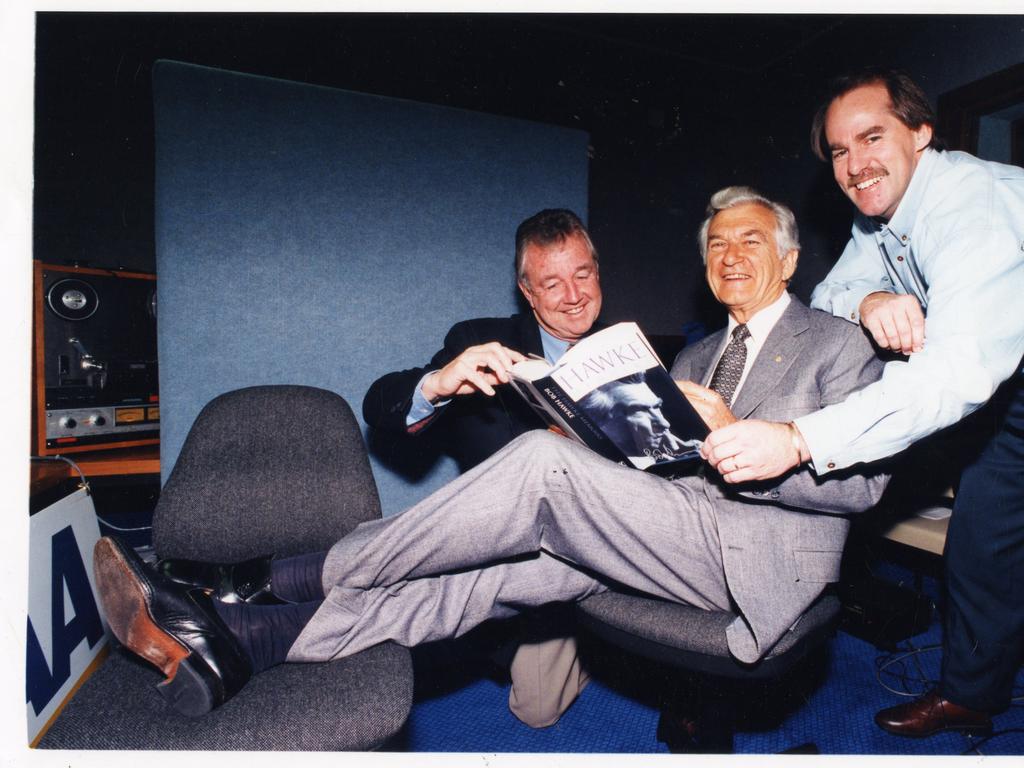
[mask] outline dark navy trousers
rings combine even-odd
[[[978,710],[997,712],[1008,706],[1024,642],[1024,375],[1020,371],[998,391],[992,402],[991,426],[993,434],[977,457],[963,472],[947,534],[945,561],[948,596],[940,693],[951,701]]]

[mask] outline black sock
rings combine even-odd
[[[229,604],[214,600],[215,609],[247,654],[256,674],[284,662],[292,645],[321,604],[322,599],[317,601],[280,605],[269,605]]]
[[[274,559],[271,563],[271,586],[273,594],[283,600],[296,603],[322,600],[325,596],[322,581],[322,574],[327,551]]]

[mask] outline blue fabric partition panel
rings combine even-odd
[[[583,132],[478,113],[224,71],[163,60],[154,69],[156,148],[156,227],[163,476],[165,481],[195,416],[206,402],[225,391],[256,384],[306,384],[340,392],[358,414],[366,388],[383,372],[425,364],[453,322],[469,317],[510,315],[516,308],[513,267],[514,230],[520,220],[544,207],[568,207],[585,216],[587,196],[587,136]],[[386,515],[398,512],[457,474],[448,459],[397,472],[374,457],[374,470]]]

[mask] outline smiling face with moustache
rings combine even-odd
[[[891,219],[904,195],[923,152],[932,139],[932,127],[925,122],[915,130],[905,125],[893,111],[891,96],[883,83],[872,83],[852,89],[833,100],[825,115],[825,135],[836,181],[844,192],[864,215],[884,221]]]
[[[777,245],[777,222],[772,210],[758,203],[743,203],[720,211],[713,216],[708,227],[707,238],[706,279],[715,297],[738,323],[744,324],[759,311],[778,299],[796,268],[798,252],[795,248],[780,256]]]

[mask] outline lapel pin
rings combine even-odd
[[[775,356],[774,361],[778,363],[782,362],[783,359],[781,355],[776,355],[776,358]]]

